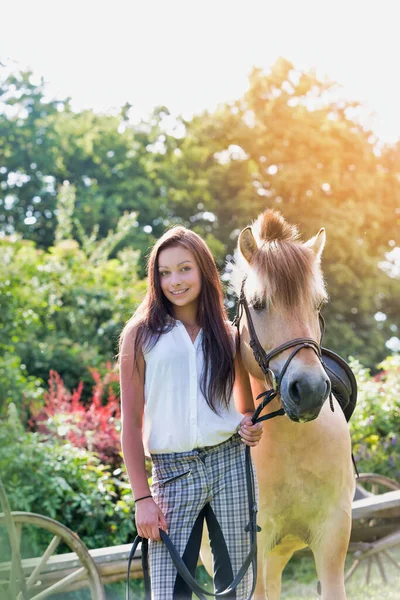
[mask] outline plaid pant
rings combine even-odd
[[[154,499],[166,517],[170,539],[193,575],[197,564],[204,517],[207,522],[213,556],[214,592],[221,591],[230,583],[241,567],[250,549],[250,537],[245,528],[249,521],[249,516],[245,469],[245,445],[238,434],[234,434],[231,438],[220,444],[181,453],[153,454],[153,479],[151,489]],[[185,600],[193,597],[178,573],[163,542],[149,540],[149,561],[152,592],[152,600]],[[233,594],[224,598],[242,600],[249,595],[252,581],[252,570],[251,566]],[[254,466],[252,464],[256,491],[256,501],[258,504],[258,487]]]

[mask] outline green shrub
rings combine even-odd
[[[396,479],[400,479],[400,446],[399,441],[400,419],[400,354],[389,357],[379,365],[381,372],[374,376],[357,362],[353,361],[352,365],[357,377],[359,388],[357,406],[350,423],[353,446],[353,452],[360,471],[379,473]]]
[[[37,433],[25,432],[21,424],[14,405],[10,404],[8,419],[0,422],[0,474],[7,493],[12,510],[29,511],[45,515],[60,521],[77,533],[89,548],[96,548],[126,543],[132,541],[136,532],[135,527],[132,495],[125,471],[121,468],[111,472],[108,466],[102,464],[95,454],[54,438],[46,438]],[[43,548],[44,538],[42,532],[36,531],[31,542],[31,554],[35,555]]]
[[[29,424],[32,430],[66,440],[78,448],[82,448],[95,452],[102,462],[116,468],[120,467],[122,462],[120,436],[121,431],[120,422],[120,401],[112,387],[119,379],[118,374],[113,371],[109,362],[107,372],[103,378],[96,369],[90,369],[91,374],[94,381],[90,401],[85,404],[82,400],[83,385],[81,381],[72,394],[66,387],[62,379],[56,371],[50,371],[49,391],[44,394],[44,405],[37,409],[32,409]]]
[[[20,356],[16,355],[12,346],[0,345],[2,357],[0,363],[0,415],[5,415],[7,406],[11,402],[18,406],[24,422],[26,422],[29,411],[27,406],[36,407],[42,405],[42,399],[45,387],[44,382],[36,377],[28,374],[27,365],[21,360]]]
[[[73,388],[79,380],[87,384],[83,392],[84,401],[89,399],[91,379],[87,365],[101,369],[106,362],[111,360],[117,351],[119,334],[125,321],[131,316],[144,294],[147,282],[138,280],[138,252],[132,249],[121,250],[117,258],[110,259],[108,255],[113,246],[113,235],[109,235],[108,247],[104,240],[89,250],[82,247],[74,240],[62,240],[46,252],[35,247],[33,243],[25,240],[8,238],[0,240],[0,351],[10,357],[2,362],[0,374],[0,414],[4,414],[8,402],[14,402],[20,412],[23,405],[31,402],[37,387],[45,387],[50,370],[56,370],[63,378],[67,386]],[[24,370],[18,373],[19,363],[25,365]]]

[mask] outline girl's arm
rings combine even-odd
[[[249,377],[241,358],[239,344],[239,336],[237,331],[236,336],[236,351],[234,363],[235,367],[235,381],[233,391],[236,408],[244,417],[240,424],[239,433],[243,439],[244,443],[250,446],[255,446],[261,439],[263,428],[261,423],[252,424],[251,418],[255,409]]]
[[[252,393],[249,376],[243,364],[240,352],[239,341],[239,335],[236,331],[236,350],[234,362],[235,370],[234,397],[236,407],[238,411],[244,415],[248,414],[251,416],[254,412],[255,408]]]
[[[135,333],[133,329],[125,334],[121,350],[120,373],[121,407],[121,418],[122,424],[121,439],[122,451],[134,498],[138,499],[147,496],[151,496],[145,466],[145,457],[142,436],[144,409],[144,383],[145,365],[142,352],[140,352],[136,365],[134,353],[134,345]],[[159,540],[159,527],[167,531],[167,523],[162,512],[151,497],[139,501],[135,508],[135,517],[138,534],[142,537]]]
[[[144,361],[142,351],[138,357],[136,367],[134,353],[134,330],[129,330],[124,338],[121,351],[120,374],[121,408],[121,419],[122,423],[121,439],[122,451],[134,498],[139,498],[150,494],[145,467],[145,458],[142,437],[142,432],[144,408]]]

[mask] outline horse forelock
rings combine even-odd
[[[265,242],[278,241],[298,241],[299,235],[297,227],[286,222],[283,216],[277,211],[270,209],[268,209],[258,217],[252,226],[253,234],[259,243]]]
[[[258,246],[250,266],[240,253],[236,254],[234,262],[231,267],[231,290],[239,297],[241,282],[246,275],[246,295],[248,300],[266,302],[267,306],[272,306],[277,310],[292,310],[303,305],[316,305],[327,299],[327,295],[319,263],[314,252],[298,240],[298,232],[297,228],[286,223],[282,216],[274,211],[266,211],[251,227]]]
[[[321,271],[315,255],[311,249],[300,243],[292,240],[284,241],[266,241],[255,253],[251,268],[255,275],[250,279],[251,283],[248,290],[249,294],[259,300],[264,300],[276,309],[293,309],[300,306],[309,304],[313,305],[317,304],[326,298],[326,293]]]

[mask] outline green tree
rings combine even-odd
[[[45,249],[54,244],[57,221],[56,195],[58,187],[68,180],[74,193],[74,210],[70,217],[71,236],[79,242],[106,239],[125,213],[137,212],[137,224],[114,247],[110,259],[124,248],[140,249],[139,274],[144,276],[144,258],[148,248],[167,226],[180,222],[201,234],[214,251],[220,268],[233,252],[239,231],[267,207],[278,208],[290,222],[297,223],[304,238],[314,235],[322,225],[328,230],[323,265],[331,300],[325,311],[328,325],[326,343],[345,357],[352,353],[370,368],[386,355],[385,341],[396,331],[397,300],[400,282],[389,253],[399,245],[400,147],[379,146],[372,133],[360,125],[360,105],[338,99],[335,84],[297,70],[287,61],[280,58],[267,75],[257,68],[251,73],[248,92],[236,101],[188,120],[173,119],[165,106],[157,108],[148,120],[133,127],[129,122],[130,105],[123,106],[118,116],[96,115],[91,111],[72,113],[68,100],[58,103],[45,100],[43,87],[33,85],[31,74],[3,77],[0,98],[7,110],[0,110],[0,138],[6,141],[0,148],[2,200],[0,212],[4,232],[19,231]],[[40,145],[40,169],[33,164]],[[377,322],[374,315],[380,311],[387,318]],[[22,110],[25,101],[30,107],[29,118]]]
[[[17,232],[36,243],[38,247],[47,248],[53,244],[56,226],[57,190],[65,181],[74,186],[76,197],[74,216],[88,236],[96,226],[100,237],[106,237],[110,228],[115,229],[119,219],[125,213],[138,212],[138,229],[134,236],[125,240],[126,245],[133,242],[144,251],[149,245],[152,222],[158,219],[161,227],[167,212],[160,199],[160,192],[148,174],[147,162],[152,155],[146,150],[157,138],[162,111],[155,115],[152,124],[142,124],[135,129],[127,120],[128,106],[123,107],[118,115],[98,115],[91,111],[73,112],[69,100],[48,100],[43,80],[37,84],[32,72],[13,72],[9,66],[2,66],[0,71],[0,183],[2,194],[0,205],[0,221],[6,234]]]
[[[55,143],[52,124],[59,111],[70,111],[69,99],[63,100],[45,100],[45,85],[43,79],[38,82],[31,71],[17,71],[10,65],[0,65],[0,184],[2,192],[0,216],[3,231],[7,233],[20,232],[25,237],[33,239],[41,246],[46,246],[54,236],[54,213],[56,201],[55,166],[58,161],[58,149]]]
[[[24,396],[28,402],[40,397],[44,383],[48,379],[50,368],[59,372],[70,389],[74,388],[81,379],[86,384],[84,394],[86,398],[90,392],[92,379],[87,366],[101,368],[104,363],[112,360],[117,350],[119,334],[124,323],[134,311],[145,291],[145,282],[137,278],[139,251],[128,249],[120,250],[115,258],[109,258],[115,247],[134,226],[135,214],[122,216],[115,232],[110,231],[104,240],[84,240],[82,246],[75,240],[62,238],[69,229],[60,227],[56,229],[57,244],[48,250],[37,249],[32,241],[8,238],[0,241],[0,279],[1,323],[0,346],[5,356],[0,373],[0,389],[3,393],[2,401],[6,404],[13,400],[20,407]],[[14,375],[19,368],[23,369],[17,379]],[[73,202],[73,193],[68,200]]]
[[[166,181],[167,195],[173,205],[175,216],[205,232],[211,231],[224,246],[227,253],[232,254],[239,231],[267,207],[279,209],[289,222],[298,224],[304,239],[313,235],[323,226],[327,229],[327,245],[322,261],[331,301],[324,311],[328,325],[325,343],[344,356],[355,355],[371,367],[386,355],[385,342],[392,334],[400,283],[380,267],[386,253],[399,243],[400,212],[399,208],[398,149],[380,151],[372,134],[359,123],[359,104],[336,100],[334,83],[318,80],[313,73],[297,72],[290,62],[280,59],[267,75],[256,68],[251,75],[249,89],[243,97],[211,114],[205,113],[186,123],[186,134],[177,152],[160,169]],[[386,321],[377,322],[374,316],[379,310],[387,315]]]

